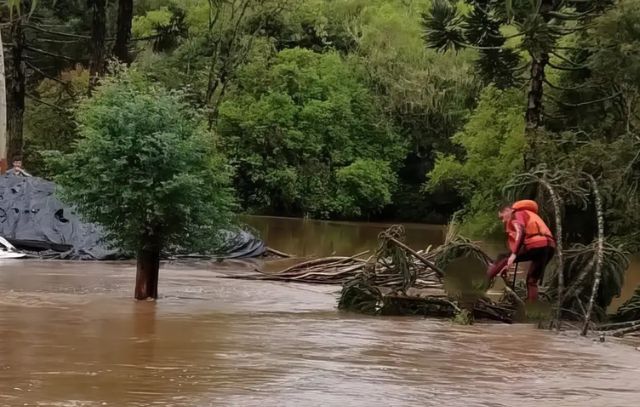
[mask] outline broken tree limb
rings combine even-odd
[[[585,315],[584,323],[581,334],[586,335],[588,330],[591,314],[602,275],[602,267],[604,252],[604,218],[602,202],[597,183],[591,174],[586,174],[590,182],[595,198],[598,226],[598,242],[596,256],[596,264],[594,280],[592,291]]]
[[[611,334],[615,337],[621,337],[629,333],[636,332],[640,331],[640,321],[634,321],[634,322],[631,326],[624,328],[618,329]]]
[[[266,253],[269,254],[284,258],[290,258],[294,257],[293,255],[268,247],[266,248]]]
[[[558,260],[558,278],[557,301],[556,326],[557,330],[561,330],[561,317],[564,289],[564,263],[562,225],[562,215],[561,211],[563,206],[562,201],[551,184],[547,181],[545,177],[540,178],[540,182],[545,188],[549,194],[554,208],[555,221],[556,225],[556,241]]]
[[[640,320],[635,320],[633,321],[629,321],[614,323],[606,324],[598,326],[596,330],[601,331],[608,331],[626,328],[640,324]]]
[[[516,300],[516,302],[522,306],[525,306],[525,302],[513,290],[509,285],[508,281],[502,276],[501,277],[504,282],[505,286],[505,290],[512,298]]]
[[[403,243],[394,238],[389,236],[388,239],[392,242],[410,253],[415,257],[421,261],[426,265],[436,272],[440,277],[444,277],[444,272],[432,262],[426,259],[420,254]]]

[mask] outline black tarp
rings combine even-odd
[[[58,200],[54,194],[55,183],[36,177],[26,177],[10,175],[0,176],[0,234],[20,250],[38,252],[44,257],[53,257],[76,260],[107,260],[127,257],[120,251],[109,247],[104,240],[101,227],[94,224],[82,222],[72,209]],[[239,229],[232,231],[223,231],[220,246],[214,250],[214,254],[206,254],[211,257],[230,258],[257,257],[264,254],[266,250],[264,242],[247,231]]]

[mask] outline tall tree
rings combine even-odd
[[[246,62],[253,43],[265,25],[287,7],[292,0],[232,0],[228,1],[214,0],[209,0],[209,13],[206,40],[209,44],[210,53],[209,57],[205,103],[211,112],[209,119],[211,127],[217,118],[218,110],[231,78],[240,65]]]
[[[9,34],[8,41],[10,45],[9,60],[7,75],[8,88],[6,101],[7,105],[7,131],[6,146],[7,160],[11,160],[14,156],[22,153],[23,143],[23,120],[25,108],[26,80],[26,69],[24,57],[25,47],[25,41],[24,26],[27,13],[22,11],[30,9],[30,1],[23,0],[11,14],[11,20],[9,26]]]
[[[131,57],[129,53],[129,43],[131,38],[131,34],[133,14],[133,0],[119,0],[118,5],[118,9],[117,24],[115,44],[114,43],[113,52],[114,56],[122,62],[129,64],[131,61]]]
[[[7,115],[7,98],[5,74],[4,51],[4,46],[2,42],[2,34],[0,29],[0,174],[7,170],[7,151],[6,147]]]
[[[581,69],[579,62],[571,60],[560,44],[562,38],[584,28],[583,22],[600,13],[609,1],[585,0],[570,0],[562,1],[546,0],[530,1],[464,0],[470,11],[462,12],[460,8],[446,0],[435,0],[429,12],[425,14],[424,23],[428,46],[442,50],[464,48],[473,48],[479,50],[478,67],[483,78],[498,85],[509,86],[523,81],[528,83],[525,118],[525,132],[527,144],[524,160],[527,169],[540,163],[537,153],[540,131],[544,126],[544,87],[548,82],[545,71],[550,67],[561,70],[572,70]],[[505,26],[516,32],[511,35],[505,35],[502,30]],[[526,71],[530,74],[527,78],[522,74]]]
[[[62,188],[63,197],[77,206],[78,210],[86,219],[103,225],[109,238],[120,247],[137,254],[136,299],[155,299],[158,295],[158,280],[161,251],[183,246],[205,253],[221,225],[229,221],[232,197],[226,163],[218,153],[200,116],[177,95],[149,82],[139,72],[127,71],[106,79],[95,90],[93,96],[79,105],[76,118],[80,124],[81,137],[72,153],[58,156],[55,179]]]
[[[100,77],[104,74],[105,68],[105,51],[106,29],[106,0],[88,0],[88,7],[92,14],[92,26],[90,45],[90,57],[89,66],[90,72],[89,93],[93,90],[97,84]]]

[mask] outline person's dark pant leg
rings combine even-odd
[[[554,255],[554,249],[551,247],[535,248],[518,257],[517,261],[531,261],[527,275],[527,298],[529,302],[533,302],[537,300],[538,294],[538,284],[543,278],[546,267]]]

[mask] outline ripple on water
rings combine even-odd
[[[198,406],[221,405],[256,406],[344,405],[475,406],[636,406],[640,395],[640,353],[629,348],[609,343],[602,344],[570,334],[560,335],[525,325],[493,325],[455,326],[448,322],[416,318],[377,318],[341,313],[335,309],[337,288],[227,279],[220,279],[215,265],[167,265],[162,271],[160,288],[163,298],[157,304],[130,300],[134,274],[133,266],[114,263],[29,263],[29,269],[12,263],[0,272],[0,405],[129,406]]]

